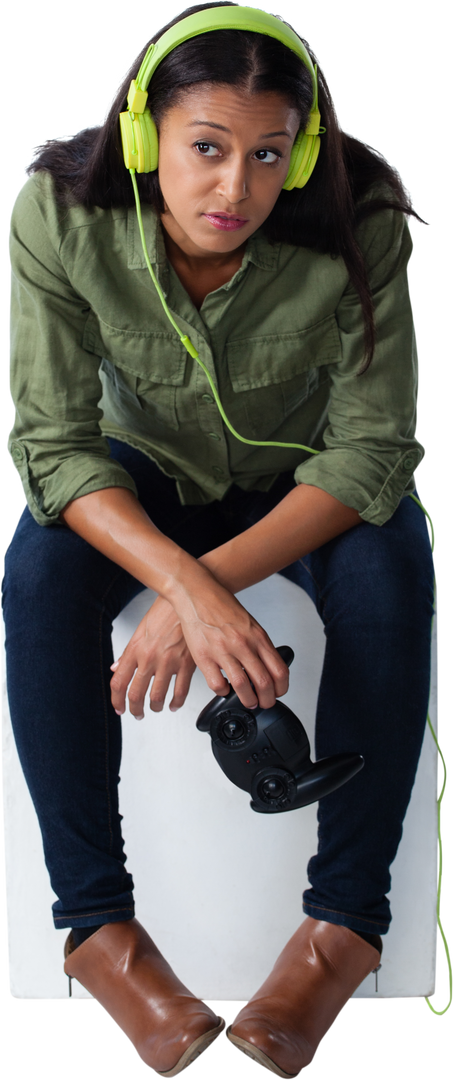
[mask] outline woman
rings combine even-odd
[[[30,502],[9,552],[5,596],[11,714],[22,764],[37,811],[53,888],[55,926],[70,928],[64,970],[82,982],[126,1030],[145,1061],[163,1075],[177,1074],[218,1035],[224,1023],[184,988],[134,917],[132,879],[125,866],[117,798],[121,716],[128,696],[131,712],[141,718],[148,692],[152,710],[162,709],[173,673],[176,677],[170,708],[183,706],[196,665],[218,695],[232,684],[246,708],[269,707],[288,689],[288,670],[265,632],[235,598],[234,593],[278,570],[310,593],[325,624],[327,644],[317,715],[317,757],[360,747],[367,764],[360,775],[319,803],[319,851],[310,862],[304,921],[281,955],[272,973],[227,1031],[233,1044],[279,1075],[294,1076],[308,1063],[337,1012],[378,961],[391,914],[386,894],[422,743],[428,696],[433,567],[423,514],[409,495],[422,450],[415,438],[415,361],[405,269],[411,246],[403,215],[413,212],[397,176],[383,160],[339,130],[325,80],[298,51],[264,32],[222,26],[174,46],[153,72],[147,97],[158,132],[158,167],[138,177],[147,251],[142,249],[132,186],[121,155],[118,118],[146,51],[136,61],[102,128],[44,148],[16,205],[12,231],[15,285],[13,379],[18,408],[11,446]],[[160,594],[117,663],[112,665],[110,622],[144,585]],[[286,190],[300,133],[313,134],[317,90],[323,132],[301,189]],[[174,321],[173,330],[146,268],[148,256]],[[216,386],[227,417],[246,442],[237,439],[219,417]],[[214,382],[214,391],[195,361],[193,345]],[[33,697],[38,672],[44,692],[38,707]],[[23,637],[29,642],[30,663],[23,674]],[[237,11],[234,5],[209,5],[199,10]]]

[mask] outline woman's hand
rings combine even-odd
[[[112,665],[111,694],[112,703],[116,711],[121,715],[125,710],[127,688],[130,684],[128,695],[130,712],[139,720],[144,717],[144,702],[151,680],[153,680],[150,696],[150,708],[157,712],[162,710],[172,676],[176,675],[174,690],[169,710],[175,711],[183,705],[188,692],[195,665],[187,646],[179,619],[170,603],[162,597],[158,597],[139,624],[120,659]]]
[[[193,659],[204,675],[209,687],[218,695],[226,695],[232,685],[245,708],[261,707],[268,708],[274,705],[276,698],[287,692],[289,676],[288,668],[276,650],[267,634],[261,626],[228,590],[210,575],[199,583],[196,592],[186,592],[184,596],[175,600],[184,636]]]
[[[178,615],[170,602],[158,597],[139,625],[120,659],[114,666],[115,671],[111,681],[112,702],[118,714],[124,712],[127,687],[130,711],[138,718],[143,718],[145,697],[151,680],[150,706],[153,711],[160,711],[163,707],[172,675],[177,675],[170,707],[172,711],[182,706],[186,699],[195,665],[200,668],[211,690],[218,694],[227,694],[231,683],[245,707],[251,708],[258,704],[268,708],[288,689],[288,668],[275,649],[265,631],[232,595],[209,575],[209,584],[192,597],[185,591],[182,617]],[[222,673],[223,668],[229,683]]]

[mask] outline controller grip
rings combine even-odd
[[[359,753],[345,753],[322,759],[310,765],[304,772],[302,776],[296,777],[296,790],[288,805],[273,807],[257,798],[252,799],[250,805],[253,810],[259,813],[283,812],[300,808],[315,802],[340,787],[360,771],[364,764],[364,759]]]
[[[294,807],[301,807],[316,801],[340,787],[361,770],[364,764],[364,758],[359,753],[343,753],[328,758],[324,758],[314,763],[308,771],[298,780]]]

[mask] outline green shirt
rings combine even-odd
[[[406,271],[412,243],[403,215],[389,210],[375,214],[360,226],[357,236],[366,259],[375,306],[377,346],[370,370],[357,378],[363,359],[363,320],[360,304],[342,260],[284,243],[270,244],[259,230],[249,239],[241,267],[228,283],[208,294],[198,312],[166,257],[160,222],[152,207],[142,206],[149,255],[171,310],[183,332],[188,334],[216,383],[226,414],[237,431],[245,437],[302,443],[322,451],[314,457],[301,450],[249,446],[236,440],[224,426],[203,371],[189,356],[166,318],[144,262],[135,209],[59,208],[49,176],[41,172],[28,181],[17,199],[12,222],[12,389],[18,410],[9,446],[23,482],[31,512],[40,524],[57,523],[61,509],[72,499],[104,487],[123,486],[135,491],[133,480],[109,455],[108,435],[124,441],[146,453],[166,474],[175,478],[182,503],[202,503],[222,498],[233,482],[245,489],[267,490],[281,471],[294,470],[295,480],[317,486],[357,510],[364,520],[382,525],[414,486],[412,475],[424,452],[414,437],[416,412],[416,356]]]

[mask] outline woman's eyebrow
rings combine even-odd
[[[202,120],[195,120],[190,122],[187,126],[191,127],[194,126],[204,126],[220,130],[225,132],[231,134],[231,129],[216,123]],[[289,132],[282,130],[269,133],[264,133],[259,136],[260,139],[271,138],[279,136],[285,136],[290,138]]]

